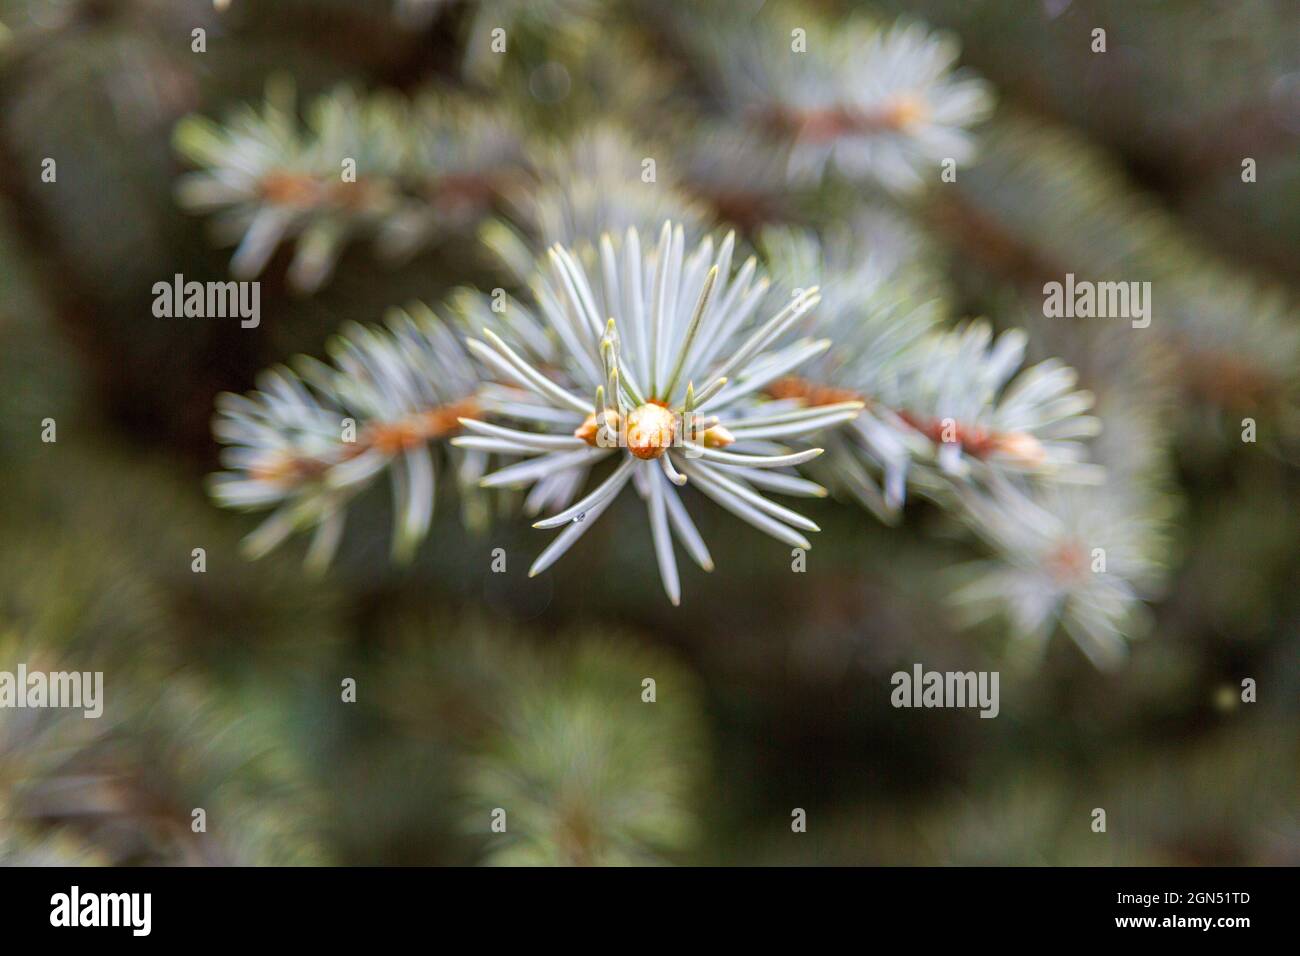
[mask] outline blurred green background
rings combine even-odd
[[[161,278],[225,279],[229,256],[172,194],[185,165],[170,145],[176,121],[260,98],[272,73],[293,75],[304,99],[346,80],[364,89],[462,85],[463,40],[477,5],[332,0],[235,1],[225,13],[200,0],[0,3],[0,483],[0,665],[105,671],[105,718],[0,710],[0,861],[112,863],[1294,864],[1300,861],[1300,483],[1295,433],[1237,442],[1240,377],[1174,370],[1181,390],[1160,410],[1176,507],[1167,591],[1152,607],[1155,625],[1121,669],[1101,673],[1059,634],[1039,663],[1019,663],[999,629],[959,630],[942,599],[944,569],[981,553],[937,511],[917,501],[899,530],[829,500],[806,511],[822,528],[806,574],[790,574],[788,551],[711,509],[697,514],[720,571],[685,575],[680,610],[663,601],[640,506],[625,499],[549,574],[524,576],[546,536],[512,520],[471,535],[445,482],[432,536],[408,568],[388,561],[389,500],[381,490],[358,503],[334,568],[321,580],[302,573],[300,542],[251,565],[237,551],[256,518],[217,510],[202,491],[218,455],[209,424],[215,394],[250,389],[256,371],[299,351],[315,354],[345,320],[376,321],[387,306],[503,281],[474,243],[445,241],[392,268],[359,243],[346,250],[331,284],[310,297],[289,290],[282,252],[262,277],[262,325],[153,318],[150,287]],[[1225,271],[1300,293],[1300,7],[1290,2],[898,2],[873,7],[956,31],[966,63],[992,82],[1000,102],[979,167],[961,180],[960,197],[923,208],[962,315],[1004,316],[1032,298],[1034,267],[1070,235],[1097,255],[1127,256],[1127,224],[1161,217],[1160,254],[1178,270],[1209,256]],[[527,78],[540,64],[569,63],[573,88],[557,102],[517,104],[535,128],[562,130],[588,119],[592,99],[632,124],[636,107],[600,86],[627,59],[676,77],[681,69],[647,3],[557,5],[586,31],[521,25],[518,51],[487,94],[527,101]],[[892,709],[889,676],[918,662],[936,670],[1001,670],[1001,715]],[[1090,231],[1058,187],[1016,188],[1018,170],[1040,161],[1088,196],[1084,210],[1119,209],[1117,228]],[[1086,50],[1091,26],[1107,27],[1113,53],[1101,66]],[[788,4],[836,18],[854,3]],[[508,810],[509,839],[488,832],[493,808]],[[1259,161],[1258,182],[1242,188],[1241,156]],[[40,181],[45,156],[58,157],[58,184]],[[1091,832],[1091,808],[1107,808],[1108,833]],[[496,547],[510,555],[509,574],[488,571]],[[208,30],[208,52],[190,52],[193,26]],[[1242,679],[1258,681],[1258,703],[1239,702]],[[42,419],[56,419],[58,443],[40,442]],[[206,549],[207,573],[191,573],[192,548]],[[807,833],[791,832],[792,809],[807,810]],[[193,808],[207,810],[207,833],[191,831]],[[339,700],[344,678],[357,680],[356,703]],[[641,702],[644,677],[656,680],[656,703]]]

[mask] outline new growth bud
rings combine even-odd
[[[628,415],[627,430],[627,447],[635,457],[645,460],[659,459],[672,444],[676,436],[677,418],[669,409],[655,403],[647,403],[636,408]]]
[[[617,443],[616,438],[620,421],[618,412],[607,408],[604,413],[603,437],[602,428],[595,414],[588,415],[582,424],[574,431],[574,435],[593,447],[612,447]]]

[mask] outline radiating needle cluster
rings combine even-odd
[[[674,605],[681,599],[674,538],[703,569],[712,570],[713,561],[679,494],[680,486],[690,485],[748,523],[795,548],[811,547],[804,533],[818,530],[814,522],[765,496],[764,492],[820,497],[825,490],[787,470],[821,454],[820,447],[791,452],[780,441],[803,438],[857,416],[861,403],[764,413],[761,389],[827,349],[831,342],[790,335],[807,322],[820,297],[816,288],[805,289],[765,320],[755,318],[769,288],[752,257],[733,272],[735,234],[728,234],[717,247],[707,238],[686,254],[684,231],[665,222],[655,247],[643,250],[639,232],[630,228],[620,240],[606,234],[588,264],[558,244],[547,255],[548,270],[534,285],[544,324],[563,345],[563,369],[542,369],[489,328],[468,349],[503,381],[526,389],[540,405],[532,424],[555,425],[557,409],[567,415],[564,432],[527,430],[466,417],[462,424],[467,434],[452,440],[457,446],[524,458],[486,477],[488,484],[528,486],[546,477],[610,460],[614,467],[588,493],[535,526],[562,530],[531,566],[533,575],[546,569],[577,541],[629,483],[646,503],[662,584]]]

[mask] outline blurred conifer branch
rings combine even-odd
[[[1111,162],[1079,137],[1013,115],[992,125],[983,141],[981,160],[958,184],[958,190],[935,194],[935,222],[965,250],[1036,294],[1045,281],[1061,281],[1068,271],[1085,280],[1120,276],[1151,282],[1159,315],[1151,330],[1172,356],[1181,387],[1197,400],[1231,412],[1276,414],[1288,440],[1297,438],[1297,381],[1300,377],[1300,309],[1274,284],[1257,280],[1186,237],[1171,215],[1134,188]]]
[[[285,79],[271,84],[261,111],[246,107],[236,110],[224,126],[193,116],[176,127],[176,149],[203,170],[183,176],[177,187],[179,201],[191,211],[217,213],[214,231],[219,242],[237,244],[230,270],[245,279],[259,275],[281,242],[294,242],[295,252],[289,270],[290,283],[304,292],[315,291],[327,280],[345,243],[357,235],[369,235],[384,258],[399,260],[439,236],[465,231],[486,215],[501,190],[522,171],[520,134],[491,107],[427,93],[409,101],[397,95],[361,95],[344,88],[315,99],[308,109],[305,128],[299,125],[293,88]]]
[[[636,133],[588,123],[557,136],[465,137],[453,168],[509,166],[490,198],[505,198],[496,218],[487,203],[468,216],[486,221],[481,238],[528,293],[520,302],[494,295],[492,309],[458,299],[457,336],[468,336],[467,347],[443,334],[426,354],[426,375],[437,352],[458,357],[468,347],[478,364],[460,368],[455,398],[429,396],[367,419],[356,449],[343,449],[333,434],[351,373],[382,394],[429,391],[390,330],[367,339],[392,357],[338,375],[304,359],[249,404],[223,398],[230,471],[214,485],[221,501],[243,507],[282,507],[250,542],[254,554],[300,527],[317,527],[309,561],[323,567],[337,546],[347,499],[392,457],[370,446],[394,418],[468,412],[434,431],[405,429],[408,440],[396,472],[399,553],[407,554],[427,530],[432,497],[431,467],[406,473],[412,460],[428,462],[427,442],[447,438],[475,456],[461,476],[479,477],[488,454],[516,461],[487,483],[531,487],[527,508],[592,519],[630,474],[619,468],[584,499],[578,497],[597,450],[560,444],[580,440],[582,411],[621,422],[651,397],[682,415],[694,399],[654,394],[658,343],[696,334],[688,310],[758,304],[748,293],[718,305],[677,243],[694,240],[733,210],[752,230],[799,207],[782,207],[779,196],[804,194],[803,206],[846,201],[860,210],[848,226],[763,227],[759,251],[780,278],[769,313],[786,315],[781,298],[821,284],[829,290],[819,309],[791,317],[801,332],[828,336],[790,346],[789,360],[748,376],[762,381],[742,391],[759,454],[780,462],[784,453],[892,523],[909,486],[969,522],[1007,558],[1043,567],[1040,550],[1076,547],[1053,538],[1049,546],[1007,532],[1006,525],[1041,530],[1044,487],[1064,481],[1096,484],[1102,471],[1086,461],[1086,444],[1099,431],[1075,372],[1054,359],[1021,371],[1027,338],[1017,330],[995,337],[981,321],[948,329],[948,292],[914,217],[911,197],[893,210],[853,196],[864,181],[912,195],[946,162],[966,166],[976,150],[968,128],[982,121],[992,107],[986,84],[954,69],[956,47],[916,23],[885,26],[863,18],[835,26],[766,12],[759,16],[673,7],[665,28],[704,83],[713,85],[707,108],[721,121],[685,140],[670,140],[679,153],[634,144]],[[423,127],[475,130],[469,111],[444,115],[346,91],[324,95],[311,110],[304,142],[287,99],[222,127],[191,118],[178,131],[177,143],[206,173],[194,174],[181,187],[191,207],[222,204],[242,229],[245,254],[235,256],[260,268],[280,238],[302,234],[290,278],[323,277],[349,230],[399,235],[423,215],[422,236],[464,223],[427,201],[399,214],[392,182],[437,179],[443,154],[411,146]],[[792,529],[805,520],[756,494],[745,480],[666,455],[659,461],[670,484],[691,483],[764,530],[805,548],[808,540]],[[679,585],[668,527],[707,570],[712,560],[671,487],[655,493],[659,479],[634,483],[647,498],[665,590],[675,602]],[[1099,595],[1092,590],[1064,599],[1057,578],[1023,582],[1031,591],[1011,615],[1019,630],[1039,636]],[[650,235],[667,217],[685,227],[640,266],[620,265],[613,244],[631,227]],[[1126,584],[1107,596],[1106,622],[1075,633],[1082,644],[1110,643],[1142,596]],[[343,144],[365,139],[371,150],[358,183],[326,187]],[[385,200],[344,212],[329,197],[340,187],[363,186]],[[267,181],[313,181],[291,217]],[[708,164],[733,160],[753,170],[744,196]],[[802,479],[778,471],[762,478],[762,488],[800,493]],[[554,560],[591,522],[569,527],[537,567]],[[576,439],[536,430],[575,414]],[[455,438],[461,419],[487,414],[484,423]],[[723,398],[736,387],[683,381]],[[295,463],[289,471],[265,468],[267,455]],[[833,454],[813,464],[808,457],[825,445]],[[653,117],[635,119],[646,130],[665,124]],[[678,294],[681,271],[696,285]],[[718,276],[726,289],[731,251]]]

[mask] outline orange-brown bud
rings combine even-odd
[[[1046,458],[1046,451],[1037,438],[1026,432],[1008,432],[997,434],[992,442],[996,451],[1030,467],[1037,467],[1043,464]]]
[[[630,451],[635,457],[645,460],[658,459],[672,445],[676,435],[677,418],[671,411],[658,404],[648,403],[635,408],[628,416],[627,429],[627,444]]]
[[[785,376],[774,381],[764,389],[765,394],[774,399],[798,399],[808,406],[828,405],[848,401],[866,401],[863,395],[851,389],[834,387],[812,382],[797,376]]]
[[[930,114],[929,106],[925,99],[918,94],[907,92],[896,96],[886,105],[881,117],[884,125],[893,130],[904,131],[918,123],[926,120]]]
[[[596,415],[591,413],[575,431],[574,435],[593,447],[602,447],[600,435],[601,428]],[[615,411],[607,409],[604,413],[606,430],[611,433],[616,433],[619,423],[619,414]],[[610,444],[607,439],[605,444]]]
[[[259,185],[262,198],[274,205],[308,208],[314,207],[321,201],[322,189],[320,183],[309,175],[282,171],[274,171],[264,176]]]
[[[249,476],[254,480],[278,485],[282,487],[293,487],[317,477],[325,471],[327,465],[315,459],[291,456],[279,451],[265,453],[249,466]]]

